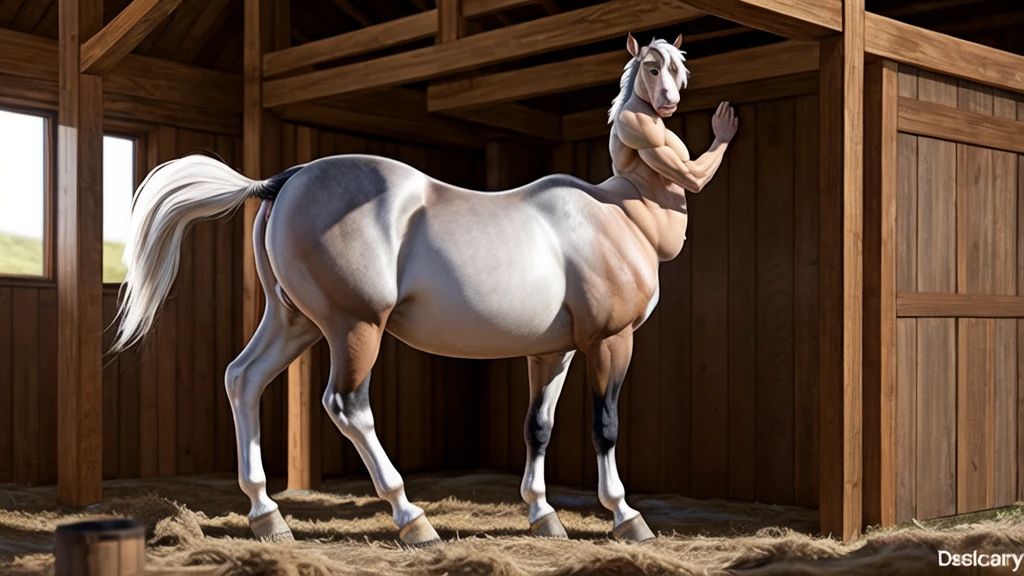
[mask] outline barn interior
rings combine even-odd
[[[116,357],[99,357],[112,340],[120,281],[107,273],[104,214],[102,134],[131,142],[131,179],[137,184],[158,164],[197,151],[213,152],[247,176],[268,177],[298,163],[334,154],[378,154],[405,162],[440,180],[475,190],[507,190],[552,173],[569,173],[596,184],[610,176],[607,113],[625,63],[627,31],[641,41],[682,36],[691,76],[676,115],[667,123],[697,156],[712,140],[710,116],[721,100],[735,105],[742,126],[718,174],[702,193],[689,195],[687,244],[681,256],[660,266],[661,304],[639,332],[620,406],[619,469],[628,494],[671,494],[691,499],[779,505],[825,535],[854,539],[867,528],[997,508],[1024,499],[1024,387],[1020,386],[1024,321],[1024,245],[1018,248],[1024,194],[1023,4],[1012,0],[862,0],[868,26],[863,74],[863,180],[851,170],[842,132],[850,94],[824,92],[835,79],[825,41],[849,39],[850,32],[827,23],[830,14],[854,0],[798,0],[790,13],[759,0],[389,0],[5,0],[0,3],[0,110],[41,118],[44,148],[38,270],[0,269],[0,483],[55,488],[60,506],[95,505],[115,482],[213,475],[231,482],[237,469],[234,428],[223,373],[254,331],[264,306],[252,263],[252,204],[228,219],[198,223],[186,236],[176,286],[146,342]],[[443,358],[418,351],[387,335],[372,376],[371,402],[383,446],[402,474],[496,473],[521,476],[525,459],[523,423],[529,400],[526,359],[474,360]],[[315,490],[368,476],[357,452],[324,414],[319,399],[330,367],[326,343],[321,341],[272,382],[262,397],[262,461],[281,489]],[[562,392],[548,456],[547,483],[571,490],[595,490],[597,478],[589,389],[578,357]],[[140,38],[89,52],[87,38],[135,9],[154,20],[131,28]],[[992,119],[979,132],[911,121],[933,104]],[[862,193],[863,240],[849,253],[851,203]],[[899,100],[899,124],[884,124],[888,96]],[[872,125],[892,127],[892,147],[878,134]],[[947,192],[957,198],[954,209],[939,210]],[[82,29],[81,51],[64,47]],[[840,71],[851,70],[850,57],[838,57]]]

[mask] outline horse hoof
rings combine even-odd
[[[531,531],[534,536],[545,538],[555,538],[564,539],[568,537],[565,528],[558,517],[556,512],[551,512],[531,524]]]
[[[615,539],[624,541],[643,542],[656,538],[640,514],[633,518],[624,522],[617,527],[613,529],[612,534]]]
[[[412,521],[402,527],[399,533],[399,537],[402,543],[411,547],[427,547],[439,543],[440,539],[437,533],[429,521],[423,513]]]
[[[294,540],[293,534],[278,509],[254,519],[250,519],[250,527],[254,535],[259,541],[270,542],[290,541]]]

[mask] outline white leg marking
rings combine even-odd
[[[598,454],[597,458],[599,479],[598,490],[599,500],[604,507],[613,512],[614,518],[613,526],[617,527],[626,521],[636,517],[639,513],[626,503],[624,487],[618,475],[615,457],[615,448],[611,447],[607,454]]]
[[[277,316],[283,312],[277,306],[268,306],[256,333],[239,356],[228,366],[225,376],[225,387],[234,418],[238,456],[239,486],[251,499],[250,520],[278,509],[278,505],[266,494],[266,477],[261,458],[259,403],[261,395],[273,376],[285,368],[300,352],[319,339],[320,334],[315,325],[303,317],[295,318],[291,324]]]
[[[391,504],[393,511],[393,519],[400,529],[423,514],[423,510],[408,501],[404,488],[404,481],[391,462],[379,441],[375,431],[374,421],[368,400],[368,394],[370,377],[368,374],[358,389],[347,395],[334,392],[334,385],[329,385],[323,397],[324,406],[333,421],[345,437],[352,441],[370,473],[377,495]],[[332,381],[336,369],[332,364]]]
[[[529,358],[529,369],[531,396],[529,412],[526,419],[525,430],[527,453],[526,464],[521,485],[521,495],[529,507],[529,520],[531,524],[555,510],[546,500],[546,487],[544,474],[546,449],[554,423],[555,410],[574,352],[550,356]]]

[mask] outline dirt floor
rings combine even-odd
[[[275,494],[297,540],[289,543],[259,543],[251,540],[245,515],[248,505],[233,476],[204,476],[151,480],[113,481],[104,483],[104,503],[87,510],[72,511],[56,506],[56,488],[0,485],[0,574],[52,573],[52,534],[57,524],[104,515],[132,516],[147,525],[149,569],[191,566],[218,567],[217,574],[545,574],[928,574],[937,572],[937,550],[1024,553],[1024,520],[1018,508],[975,523],[933,528],[918,525],[873,532],[852,545],[810,536],[817,527],[817,512],[800,508],[665,496],[636,495],[629,499],[660,537],[640,545],[608,541],[611,518],[590,491],[549,488],[549,498],[569,532],[570,540],[546,540],[529,537],[525,506],[519,498],[519,478],[512,475],[482,474],[408,476],[408,496],[425,509],[444,542],[431,548],[411,550],[398,546],[387,506],[375,497],[368,479],[329,480],[320,492]],[[1010,574],[1013,566],[1005,570],[986,568],[976,573],[944,568],[941,573]]]

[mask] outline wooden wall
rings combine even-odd
[[[1024,497],[1020,427],[1024,349],[1024,320],[1012,317],[903,317],[897,318],[896,471],[896,522],[941,516],[1010,504]],[[901,132],[898,141],[897,232],[897,290],[899,294],[928,293],[971,295],[1024,295],[1024,230],[1019,229],[1024,206],[1024,160],[1019,154]],[[1024,121],[1024,104],[1019,96],[901,66],[899,77],[899,96],[1007,119]],[[980,316],[971,310],[963,316]]]
[[[661,299],[657,310],[637,333],[634,355],[620,403],[619,471],[629,490],[817,506],[818,376],[818,227],[818,107],[816,94],[739,105],[740,129],[716,177],[701,194],[690,194],[688,239],[680,257],[660,267]],[[525,460],[523,429],[528,394],[525,362],[519,360],[490,363],[481,434],[486,440],[481,463],[521,473]],[[596,485],[596,458],[591,440],[591,407],[580,354],[574,361],[559,403],[546,469],[549,482],[592,487]],[[547,171],[570,173],[595,183],[611,176],[606,136],[562,145],[551,151]],[[710,111],[696,111],[669,121],[696,157],[711,144]],[[507,152],[519,162],[519,170],[535,169],[521,149]],[[539,174],[526,173],[497,182],[503,187],[518,184]]]

